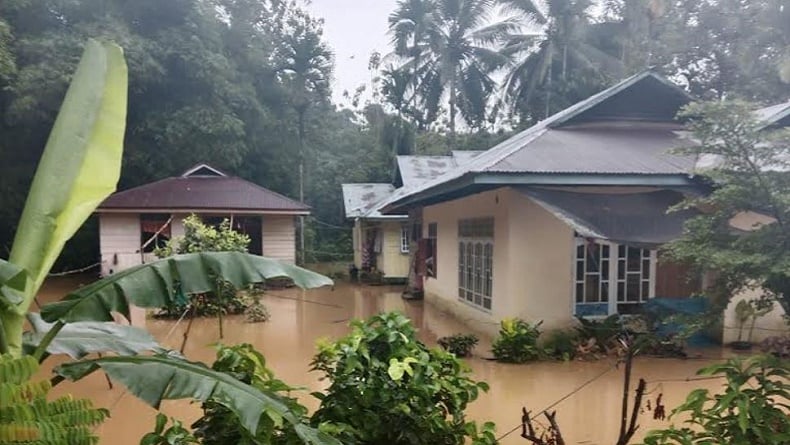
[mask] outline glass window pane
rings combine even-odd
[[[587,275],[585,281],[585,302],[598,302],[599,298],[599,281],[600,277],[596,275]]]
[[[628,251],[627,266],[628,271],[640,271],[641,258],[640,254],[641,250],[633,247],[628,247]]]
[[[639,301],[647,301],[649,298],[649,281],[642,281],[642,287],[641,300]]]
[[[641,287],[640,289],[641,282],[640,278],[638,274],[628,274],[627,285],[626,300],[630,302],[636,302],[640,301],[640,295]]]
[[[602,253],[602,257],[605,258],[609,258],[610,252],[610,246],[608,245],[603,245],[602,248],[603,249]]]
[[[650,260],[646,259],[642,261],[642,278],[647,279],[651,278],[650,277]]]
[[[576,266],[576,280],[580,280],[579,281],[583,280],[584,272],[584,262],[582,261],[577,261]]]
[[[576,300],[577,303],[581,303],[584,302],[584,282],[580,282],[576,284],[575,292]]]
[[[621,258],[625,258],[626,254],[626,246],[624,245],[619,245],[618,248],[618,257]]]
[[[598,272],[600,265],[600,247],[597,243],[592,245],[588,245],[586,259],[586,270],[589,272]]]
[[[621,280],[626,278],[625,277],[625,261],[623,260],[619,260],[618,263],[618,267],[617,278]]]
[[[577,246],[576,257],[577,259],[581,259],[584,258],[585,253],[584,252],[585,250],[584,245],[579,245]]]
[[[609,282],[607,281],[602,281],[601,284],[601,293],[600,293],[602,302],[608,302],[609,292]]]
[[[486,298],[484,299],[483,300],[483,307],[490,310],[492,306],[492,300],[487,298]]]
[[[626,300],[625,299],[625,283],[623,282],[618,282],[617,287],[617,301],[621,302]]]

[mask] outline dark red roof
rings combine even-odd
[[[309,210],[308,206],[279,194],[237,177],[226,176],[214,168],[192,168],[183,176],[169,178],[113,194],[99,206],[99,211],[124,210],[215,210],[264,211],[305,212]],[[211,171],[218,174],[204,174]]]

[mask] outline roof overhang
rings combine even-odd
[[[99,213],[142,214],[149,213],[184,214],[216,214],[227,215],[231,214],[236,215],[282,215],[305,216],[310,214],[310,210],[269,210],[231,209],[207,208],[126,208],[99,208],[94,212]]]
[[[616,194],[588,193],[543,189],[534,187],[519,187],[519,191],[573,229],[578,235],[587,238],[602,239],[619,243],[645,247],[656,247],[679,238],[683,235],[685,222],[699,213],[695,210],[688,209],[669,212],[670,208],[683,201],[683,194],[666,190],[637,193],[620,193]]]
[[[489,190],[505,187],[528,186],[602,186],[627,187],[657,187],[685,192],[698,192],[702,185],[697,178],[683,174],[595,174],[573,173],[467,173],[457,178],[428,189],[392,202],[382,209],[383,214],[406,214],[411,208],[433,205]]]

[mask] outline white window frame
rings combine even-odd
[[[602,263],[603,261],[603,246],[608,246],[609,250],[608,263],[608,275],[606,281],[602,278],[599,282],[607,281],[607,316],[619,313],[618,305],[635,305],[642,304],[655,297],[657,254],[656,250],[638,248],[640,252],[640,267],[638,271],[628,271],[627,266],[629,246],[598,239],[590,240],[600,246],[602,250]],[[577,315],[578,306],[582,304],[593,304],[602,302],[577,302],[578,286],[583,283],[587,275],[595,275],[595,273],[587,271],[586,263],[587,259],[585,254],[583,266],[583,279],[579,281],[577,268],[580,261],[578,257],[578,248],[583,245],[586,249],[587,238],[575,237],[571,276],[572,280],[571,297],[575,315]],[[627,301],[620,298],[626,298],[627,288],[627,275],[639,275],[640,294],[644,291],[643,285],[647,284],[647,296],[641,295],[639,301]],[[624,268],[624,277],[619,276],[619,268],[622,262]],[[620,251],[621,245],[625,250],[626,256],[622,257]],[[623,286],[624,295],[620,296],[619,285]],[[649,252],[648,256],[644,256],[644,249]],[[647,268],[645,268],[645,261],[648,261]],[[647,270],[647,278],[645,278],[645,270]],[[589,315],[591,319],[597,315]],[[583,292],[587,286],[582,286]]]
[[[401,226],[400,237],[400,252],[403,254],[408,254],[410,251],[410,241],[411,233],[409,225],[405,224]]]
[[[494,218],[472,218],[458,221],[458,241],[457,245],[458,253],[457,277],[458,281],[458,296],[459,300],[473,307],[488,312],[493,310],[493,293]]]

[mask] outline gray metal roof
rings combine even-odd
[[[685,222],[699,213],[689,209],[668,213],[669,208],[683,200],[683,194],[667,190],[641,193],[623,193],[615,194],[574,192],[544,189],[533,187],[522,187],[518,190],[574,229],[580,236],[603,239],[634,245],[651,246],[664,244],[682,236]]]
[[[759,121],[763,122],[766,127],[778,124],[781,126],[790,126],[790,101],[763,108],[755,111],[755,115]]]
[[[404,187],[409,188],[418,186],[468,162],[484,151],[465,151],[457,150],[452,152],[450,156],[401,155],[397,157],[397,161],[398,167]]]
[[[685,174],[691,172],[694,166],[694,161],[692,157],[671,154],[668,150],[690,143],[675,132],[679,127],[663,124],[653,124],[639,123],[620,126],[605,124],[589,125],[582,127],[547,129],[519,150],[504,156],[496,162],[476,171],[487,172],[571,173],[614,174]]]
[[[383,215],[378,212],[379,207],[378,204],[391,196],[395,190],[394,185],[383,183],[361,183],[357,184],[342,184],[342,188],[346,218],[358,218],[362,217],[373,218],[398,218],[398,216]]]
[[[680,136],[672,132],[682,127],[667,119],[670,104],[675,114],[681,106],[691,102],[692,98],[679,87],[652,71],[644,71],[559,112],[506,140],[463,164],[403,194],[396,200],[390,202],[388,209],[393,210],[406,201],[420,200],[422,196],[430,196],[432,188],[440,189],[442,185],[469,175],[485,173],[552,173],[569,172],[589,174],[690,174],[695,163],[687,159],[665,153],[681,142]],[[644,97],[634,100],[634,91],[647,88],[656,100]],[[659,100],[664,96],[672,98],[667,103]]]
[[[457,165],[460,165],[470,161],[480,154],[484,153],[484,150],[452,150],[451,154]]]

